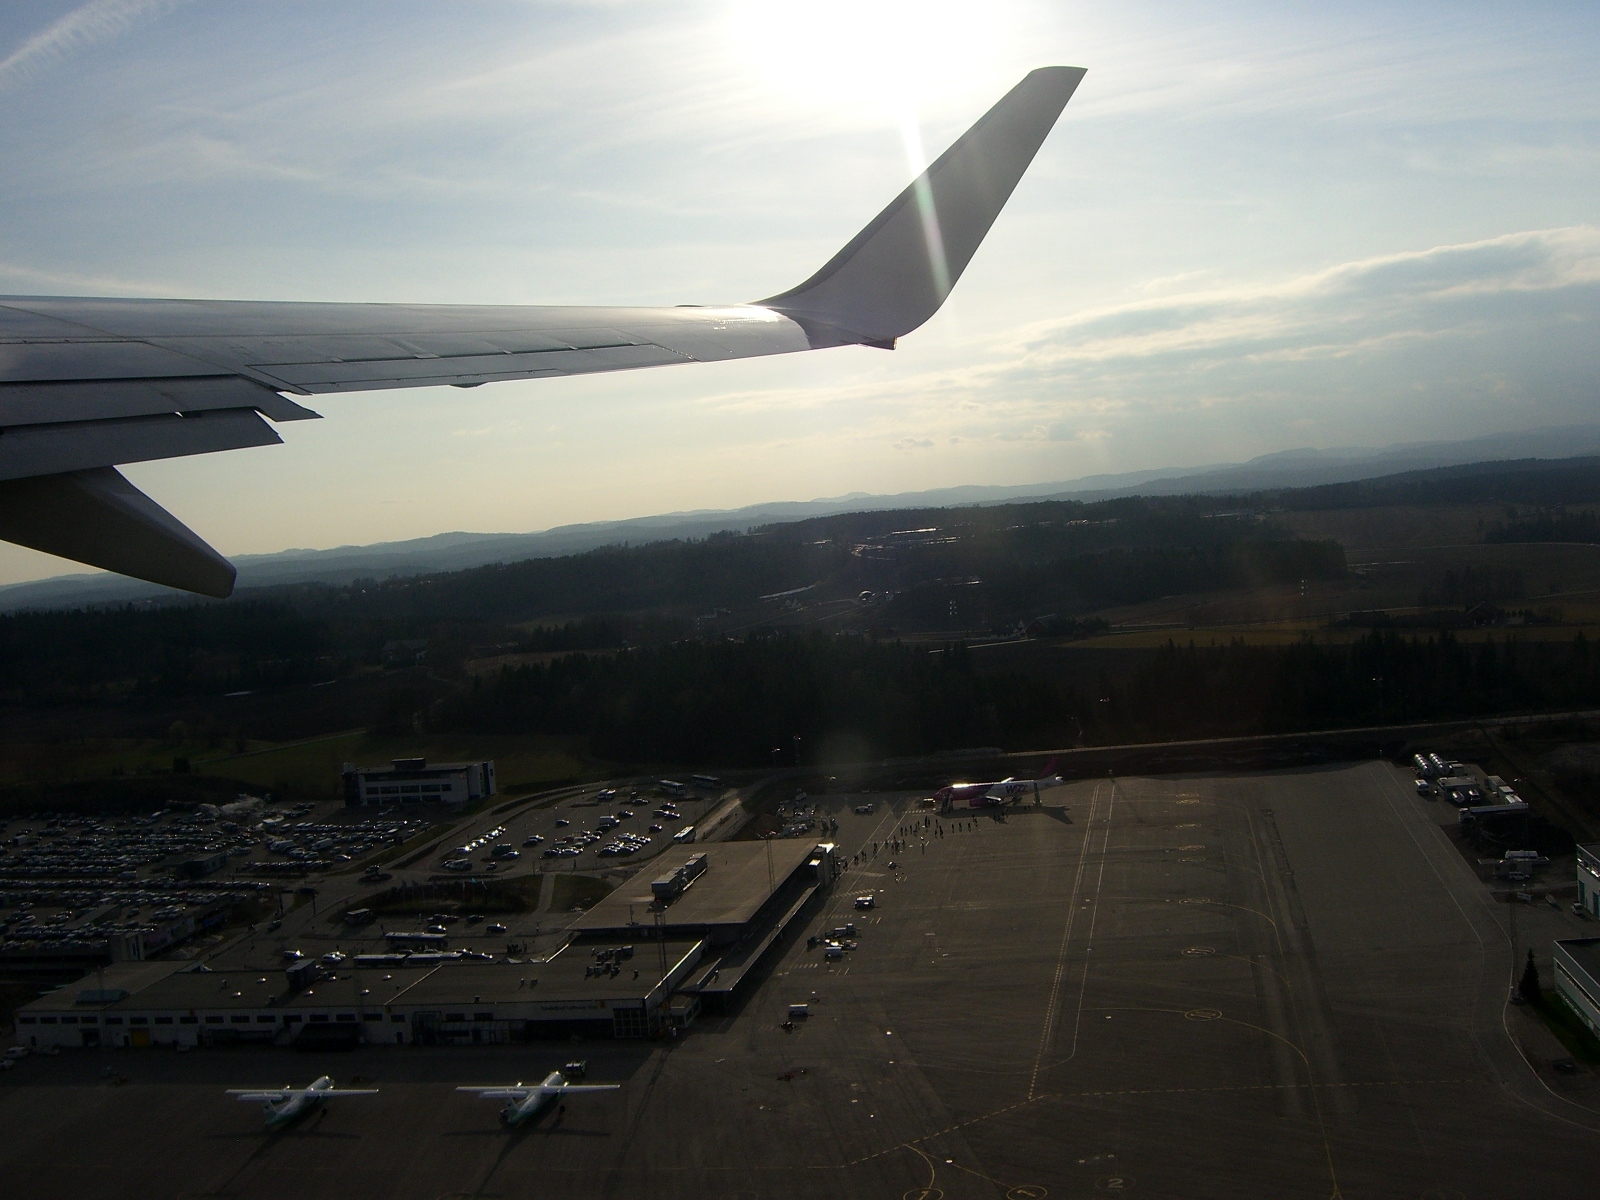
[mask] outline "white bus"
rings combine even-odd
[[[682,844],[693,843],[696,839],[696,831],[695,826],[690,825],[672,834],[673,842]]]
[[[663,779],[658,782],[657,786],[660,791],[669,795],[680,797],[686,796],[688,792],[687,786],[679,782],[668,779]]]

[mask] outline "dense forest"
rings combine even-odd
[[[1543,511],[1528,517],[1512,520],[1487,535],[1486,540],[1498,543],[1564,542],[1596,544],[1600,542],[1600,515],[1590,509],[1570,513],[1563,506],[1551,511]]]
[[[1258,492],[1235,501],[1259,508],[1280,508],[1292,511],[1310,511],[1414,505],[1506,504],[1540,507],[1600,502],[1600,458],[1584,458],[1487,462],[1415,471],[1352,482]]]
[[[226,601],[0,615],[0,694],[17,702],[126,697],[191,698],[282,684],[315,682],[391,665],[394,642],[426,642],[426,664],[435,675],[458,677],[465,661],[494,654],[650,646],[685,638],[825,621],[835,632],[934,633],[1007,632],[1043,616],[1070,632],[1073,618],[1097,608],[1178,593],[1343,577],[1347,566],[1337,543],[1288,538],[1259,520],[1217,515],[1200,499],[1178,498],[845,515],[686,542],[667,542],[394,580],[260,590]]]
[[[1274,520],[1285,509],[1503,501],[1507,523],[1484,533],[1492,541],[1600,541],[1596,515],[1575,507],[1600,497],[1600,459],[1480,465],[1254,496],[1132,498],[845,514],[716,535],[404,578],[260,589],[224,602],[193,601],[0,615],[0,701],[15,718],[61,710],[86,731],[114,706],[128,728],[185,721],[236,741],[319,727],[582,735],[602,757],[670,762],[760,763],[795,737],[815,756],[844,739],[860,751],[893,756],[970,745],[1037,746],[1279,730],[1592,704],[1600,695],[1585,641],[1455,642],[1442,629],[1477,623],[1475,605],[1514,602],[1528,593],[1517,567],[1448,568],[1421,593],[1425,614],[1347,613],[1338,624],[1375,629],[1353,645],[1187,647],[1135,652],[1094,687],[1095,665],[1067,680],[1024,656],[975,667],[963,643],[1022,632],[1068,639],[1104,632],[1103,609],[1165,598],[1349,578],[1339,544],[1293,537]]]
[[[586,734],[598,754],[617,759],[759,765],[798,735],[804,756],[821,761],[835,745],[882,756],[917,754],[963,746],[996,745],[1009,749],[1296,731],[1600,704],[1600,658],[1580,632],[1572,641],[1456,640],[1448,632],[1425,638],[1375,630],[1351,644],[1193,646],[1170,643],[1145,661],[1127,683],[1082,691],[1056,685],[1048,678],[978,673],[963,645],[931,649],[818,634],[772,634],[734,642],[690,642],[603,658],[585,655],[510,669],[434,706],[425,719],[441,731],[508,733]]]

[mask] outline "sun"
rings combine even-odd
[[[929,0],[812,0],[805,4],[787,4],[771,0],[733,0],[726,28],[738,63],[793,102],[807,107],[851,109],[870,119],[911,120],[929,97],[950,93],[987,69],[1004,39],[1007,22],[1004,6]]]

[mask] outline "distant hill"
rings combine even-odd
[[[998,504],[1030,499],[1092,500],[1134,495],[1233,494],[1344,483],[1418,470],[1521,459],[1563,459],[1600,454],[1600,425],[1550,428],[1462,440],[1329,449],[1298,449],[1261,456],[1242,463],[1094,475],[1066,481],[1008,486],[966,485],[887,495],[855,493],[803,502],[771,502],[730,510],[702,510],[565,526],[527,534],[444,533],[421,539],[319,550],[300,549],[236,557],[239,589],[307,583],[341,584],[360,578],[387,578],[578,553],[601,546],[704,537],[713,533],[851,512]],[[175,595],[170,589],[102,573],[79,573],[0,588],[0,612],[122,602]]]

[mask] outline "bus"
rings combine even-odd
[[[696,840],[696,831],[695,826],[690,825],[674,833],[671,837],[675,843],[683,844],[692,843]]]
[[[697,775],[691,776],[693,784],[700,788],[709,789],[716,789],[722,786],[721,781],[718,777],[707,775]]]
[[[658,782],[657,786],[660,791],[672,796],[683,797],[687,795],[688,789],[686,785],[670,779],[663,779]]]

